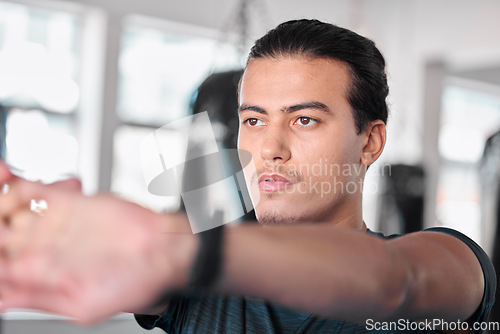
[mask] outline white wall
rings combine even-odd
[[[253,34],[256,38],[267,29],[286,19],[307,17],[316,18],[348,27],[365,34],[374,39],[387,58],[389,77],[391,85],[391,98],[392,114],[389,127],[389,141],[383,158],[392,162],[406,162],[411,163],[420,161],[422,152],[421,143],[423,134],[422,105],[423,65],[428,59],[442,58],[449,61],[452,66],[478,66],[495,63],[500,67],[500,21],[496,18],[500,10],[500,2],[493,0],[369,0],[339,0],[335,1],[317,0],[308,1],[296,0],[253,1],[260,8],[253,11]],[[130,1],[116,0],[74,0],[69,2],[87,4],[122,13],[136,12],[145,15],[214,28],[221,28],[235,12],[239,1],[221,0],[193,0],[177,1],[155,0]]]

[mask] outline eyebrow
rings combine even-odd
[[[292,113],[300,110],[307,109],[317,109],[330,114],[331,110],[326,105],[320,102],[315,101],[311,101],[290,106],[282,107],[281,111],[285,113]],[[254,105],[250,105],[242,104],[238,109],[239,113],[246,111],[254,111],[263,114],[269,114],[266,110],[260,107]]]

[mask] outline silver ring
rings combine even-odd
[[[3,194],[7,194],[7,193],[9,190],[9,186],[8,184],[4,184],[3,183],[2,188],[0,193]]]
[[[47,210],[48,206],[46,201],[42,199],[40,200],[31,199],[30,204],[30,211],[41,215]]]

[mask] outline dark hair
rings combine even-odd
[[[254,58],[264,58],[268,57],[275,58],[287,56],[303,56],[313,58],[328,58],[340,61],[348,65],[351,79],[347,99],[353,110],[353,115],[359,134],[363,131],[369,122],[379,119],[386,123],[388,115],[388,108],[385,100],[389,92],[385,70],[385,59],[372,41],[349,30],[335,25],[314,20],[301,19],[284,22],[256,41],[249,54],[248,61]]]

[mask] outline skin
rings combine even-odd
[[[373,122],[373,130],[377,131],[379,151],[371,155],[363,155],[363,149],[372,134],[367,131],[358,136],[350,106],[345,97],[348,89],[349,75],[346,67],[338,61],[324,59],[277,59],[251,60],[241,81],[240,102],[240,126],[238,148],[251,152],[256,165],[257,175],[246,175],[247,185],[258,192],[258,180],[261,176],[277,174],[287,178],[290,184],[280,191],[261,191],[259,202],[254,204],[258,218],[262,224],[305,221],[312,222],[318,221],[360,229],[366,229],[361,216],[361,183],[364,177],[366,165],[371,164],[382,150],[385,139],[385,128],[382,121]]]
[[[0,250],[0,310],[4,311],[13,308],[37,309],[70,317],[80,324],[93,324],[104,320],[120,312],[139,312],[147,308],[166,291],[163,283],[167,280],[170,290],[184,286],[189,274],[189,267],[196,249],[196,239],[191,232],[187,221],[183,215],[154,213],[139,206],[116,198],[108,194],[100,194],[90,197],[82,196],[79,181],[72,179],[49,185],[24,181],[11,175],[4,164],[0,162],[0,179],[9,181],[9,192],[0,196]],[[42,216],[29,211],[29,198],[45,198],[50,208]],[[170,254],[166,260],[163,254]]]
[[[472,251],[458,239],[442,233],[430,232],[415,233],[389,241],[367,235],[361,214],[361,192],[332,192],[323,197],[315,191],[303,192],[298,184],[331,181],[334,176],[343,183],[361,181],[365,173],[327,175],[310,172],[288,173],[300,166],[312,166],[320,161],[341,165],[369,166],[381,155],[385,141],[385,126],[382,121],[373,121],[358,135],[346,96],[349,80],[346,67],[341,63],[330,60],[295,57],[251,60],[244,74],[240,94],[240,128],[239,147],[251,152],[258,171],[258,175],[245,175],[254,199],[258,217],[265,226],[228,226],[224,242],[224,270],[214,290],[218,292],[255,296],[312,314],[364,323],[367,318],[380,320],[440,318],[448,321],[465,320],[476,310],[482,297],[484,285],[481,267]],[[61,184],[48,186],[25,181],[12,176],[4,164],[0,163],[0,184],[9,183],[9,193],[0,195],[0,218],[2,222],[0,237],[0,293],[3,303],[2,308],[34,308],[76,317],[81,323],[94,323],[120,311],[140,312],[165,291],[171,291],[185,286],[198,244],[197,235],[190,234],[188,220],[184,215],[158,214],[105,194],[88,197],[79,194],[78,187]],[[28,210],[31,198],[45,198],[49,208],[42,217]],[[278,174],[287,179],[275,183]]]

